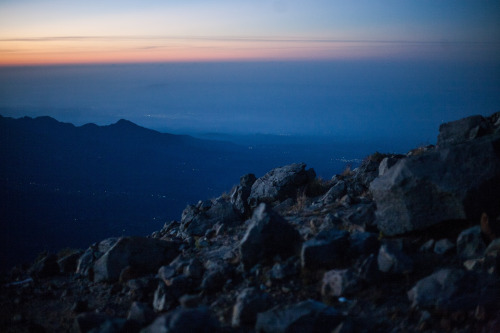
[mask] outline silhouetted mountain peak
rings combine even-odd
[[[127,127],[140,127],[140,126],[128,120],[124,119],[120,119],[114,124],[113,124],[114,126]]]

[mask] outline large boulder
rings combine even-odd
[[[77,262],[76,273],[84,276],[93,277],[93,266],[96,260],[103,256],[117,241],[119,239],[114,237],[105,239],[97,243],[92,244],[80,257]]]
[[[417,282],[415,286],[408,292],[408,297],[414,308],[434,308],[447,311],[469,311],[477,309],[478,306],[482,307],[488,312],[498,310],[498,299],[500,292],[497,278],[491,277],[487,275],[455,269],[450,269],[442,269],[427,277]]]
[[[248,174],[240,177],[240,184],[233,189],[230,195],[230,201],[236,211],[238,211],[241,215],[245,216],[250,215],[250,208],[248,204],[248,199],[250,195],[252,186],[255,182],[256,178],[254,174]]]
[[[278,306],[266,312],[257,314],[257,320],[255,328],[256,332],[280,333],[291,332],[331,332],[343,321],[343,315],[334,308],[313,300],[309,300],[299,303],[286,306]]]
[[[306,164],[302,163],[293,164],[273,169],[262,177],[257,179],[253,184],[251,188],[251,192],[248,201],[249,206],[253,208],[258,206],[258,204],[263,202],[270,203],[277,201],[282,201],[288,198],[296,197],[298,189],[306,185],[315,178],[316,175],[313,169],[306,170]]]
[[[112,282],[118,280],[123,269],[129,266],[133,270],[139,274],[145,274],[157,271],[160,266],[167,264],[175,258],[179,253],[179,243],[175,242],[142,237],[122,237],[101,257],[95,263],[93,268],[94,272],[94,282],[107,281]]]
[[[262,203],[255,209],[249,226],[239,246],[240,258],[245,270],[249,270],[260,261],[266,259],[271,259],[278,254],[283,258],[287,258],[293,255],[298,254],[302,240],[299,233],[296,229],[264,203]]]
[[[469,133],[469,126],[464,126],[461,120],[441,126],[440,143],[438,148],[402,159],[371,183],[370,190],[377,205],[376,222],[379,229],[384,235],[397,235],[416,230],[420,230],[444,221],[468,219],[478,220],[484,211],[490,216],[498,216],[500,212],[500,132],[490,132],[483,135]],[[463,135],[467,140],[457,139],[458,134],[465,130],[461,127],[466,128]],[[478,128],[477,133],[483,133]]]

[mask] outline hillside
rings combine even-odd
[[[300,139],[290,143],[287,139],[271,144],[240,145],[218,140],[197,139],[190,136],[162,133],[141,127],[127,120],[122,120],[107,126],[91,124],[76,126],[47,117],[13,119],[0,116],[0,221],[0,270],[21,262],[31,262],[39,252],[46,250],[56,252],[65,247],[85,247],[90,243],[115,235],[146,235],[157,229],[167,221],[177,218],[187,204],[196,202],[201,198],[215,197],[231,188],[242,174],[250,170],[260,176],[275,166],[306,160],[315,164],[320,172],[328,177],[343,169],[348,162],[341,160],[342,156],[360,157],[367,147],[353,146],[333,142],[303,143]]]
[[[225,188],[233,185],[225,179],[217,179],[212,176],[220,173],[221,167],[240,155],[241,147],[228,143],[197,139],[187,136],[165,134],[143,128],[123,119],[107,127],[90,124],[78,127],[47,117],[14,119],[0,116],[0,215],[2,222],[0,233],[1,255],[1,267],[24,260],[33,260],[36,254],[43,250],[56,251],[64,247],[82,247],[101,238],[113,235],[145,235],[156,229],[167,219],[176,217],[186,204],[204,196],[215,196]],[[225,167],[227,175],[237,177],[240,172],[237,168]]]
[[[218,198],[201,201],[185,208],[179,221],[172,221],[148,237],[114,237],[97,242],[84,251],[75,250],[43,255],[30,267],[19,267],[3,277],[0,303],[2,307],[0,326],[4,332],[34,331],[121,332],[374,332],[416,331],[498,332],[500,328],[500,112],[489,117],[475,116],[441,125],[436,146],[419,147],[403,155],[374,153],[357,168],[343,172],[326,181],[318,179],[314,170],[301,163],[275,168],[259,178],[250,173],[240,178],[240,184]]]

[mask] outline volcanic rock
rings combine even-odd
[[[105,281],[117,281],[122,270],[128,266],[132,266],[135,270],[145,274],[156,271],[162,264],[166,264],[173,260],[179,253],[179,243],[148,238],[138,237],[123,237],[118,240],[104,255],[95,262],[94,267],[94,279],[96,282]]]
[[[283,258],[287,258],[298,253],[301,242],[301,238],[298,232],[285,220],[266,205],[262,203],[255,209],[249,226],[239,245],[240,257],[245,269],[248,270],[262,259],[272,259],[275,255],[279,255]]]
[[[248,201],[249,206],[253,208],[258,206],[259,203],[271,203],[277,201],[282,201],[288,198],[296,197],[299,188],[304,187],[308,183],[314,179],[316,175],[313,169],[306,170],[306,164],[302,163],[293,164],[278,168],[272,170],[254,182],[251,188],[251,192]]]
[[[440,143],[438,148],[419,154],[410,156],[400,160],[384,174],[373,181],[370,186],[370,190],[377,205],[376,220],[378,228],[385,235],[397,235],[416,230],[421,230],[444,221],[467,219],[475,220],[480,218],[482,212],[486,212],[491,216],[498,216],[500,212],[500,139],[500,133],[483,132],[480,118],[474,118],[474,127],[478,130],[471,130],[469,125],[465,126],[462,121],[449,123],[441,126]]]

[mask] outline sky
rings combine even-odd
[[[0,115],[14,117],[46,115],[78,125],[91,122],[106,126],[123,118],[149,128],[184,134],[209,133],[257,133],[287,135],[338,136],[370,140],[382,136],[393,142],[404,139],[413,144],[434,143],[440,124],[475,114],[488,115],[500,110],[500,1],[492,0],[209,0],[116,1],[89,0],[0,0]]]
[[[112,1],[92,0],[82,1],[60,0],[0,0],[0,65],[148,62],[183,61],[333,60],[344,59],[437,59],[483,61],[500,58],[500,2],[491,0],[422,0],[418,1],[400,0],[262,0],[244,1],[240,0]]]

